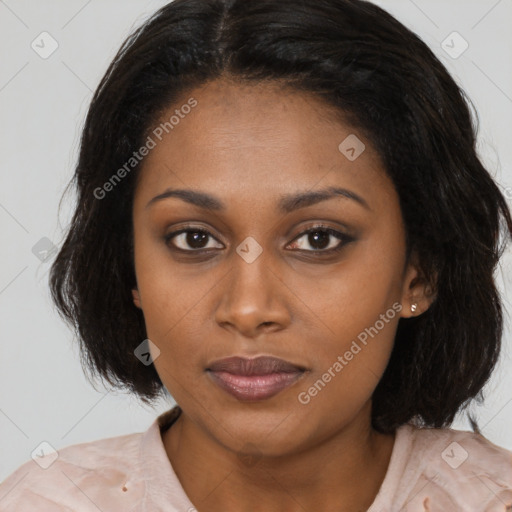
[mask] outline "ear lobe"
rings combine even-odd
[[[437,293],[432,284],[421,272],[417,263],[417,258],[414,257],[406,272],[403,286],[402,303],[404,307],[401,316],[406,318],[420,315],[429,309],[436,297]],[[437,275],[434,275],[434,281],[437,285]]]
[[[139,293],[137,289],[132,289],[132,295],[134,303],[138,308],[142,309],[140,297]]]

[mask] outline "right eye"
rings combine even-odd
[[[218,247],[208,247],[207,243],[208,239],[215,240],[213,236],[207,231],[202,229],[190,227],[187,227],[168,234],[164,238],[167,245],[169,245],[171,249],[184,252],[195,253],[208,252],[212,249],[220,248]]]

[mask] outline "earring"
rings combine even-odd
[[[417,303],[413,303],[411,306],[411,310],[413,313],[416,312],[417,307]]]

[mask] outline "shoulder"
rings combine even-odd
[[[34,453],[34,458],[24,463],[3,481],[0,486],[0,512],[16,512],[27,510],[42,510],[50,512],[59,512],[79,510],[85,512],[103,510],[113,511],[117,510],[130,511],[140,499],[144,492],[142,480],[135,477],[139,458],[139,448],[142,432],[63,447],[56,451],[42,448],[41,455]]]
[[[412,479],[413,485],[405,501],[404,512],[458,510],[481,512],[502,512],[512,509],[512,452],[496,445],[481,435],[467,431],[462,431],[449,428],[437,429],[408,426],[411,444],[411,457],[407,468],[409,476],[414,475]]]

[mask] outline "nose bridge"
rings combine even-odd
[[[275,279],[270,268],[269,255],[270,251],[264,248],[252,237],[247,237],[236,249],[236,253],[233,254],[232,269],[230,281],[229,291],[233,292],[231,299],[236,299],[240,302],[254,303],[261,307],[267,302],[271,295],[269,288],[273,288],[272,280]]]
[[[248,237],[238,246],[232,256],[232,266],[225,283],[221,299],[216,312],[216,319],[219,324],[230,324],[239,330],[248,332],[263,324],[273,323],[283,325],[287,323],[287,311],[285,301],[281,290],[282,286],[270,261],[271,251],[264,249],[253,237]]]

